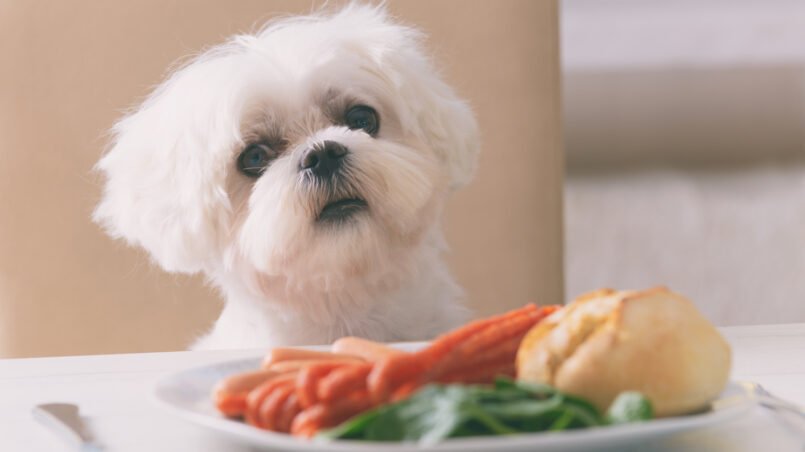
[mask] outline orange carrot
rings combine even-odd
[[[428,372],[427,379],[436,378],[456,367],[486,360],[495,356],[511,356],[511,361],[514,361],[519,343],[528,331],[545,317],[554,311],[553,307],[545,307],[536,311],[524,312],[515,316],[506,316],[497,322],[488,325],[458,345]]]
[[[411,381],[418,381],[424,370],[425,361],[417,354],[403,354],[389,357],[375,364],[372,370],[367,377],[367,386],[371,395],[372,399],[375,403],[382,403],[389,399],[390,395],[401,385]]]
[[[406,353],[366,339],[347,337],[335,342],[332,354],[295,349],[275,349],[266,357],[265,364],[275,374],[268,380],[261,380],[257,377],[229,380],[229,391],[221,391],[222,397],[216,397],[216,404],[223,413],[243,414],[249,424],[275,431],[290,432],[294,435],[309,437],[321,429],[334,426],[363,411],[379,404],[405,399],[424,384],[434,381],[445,383],[491,383],[497,375],[514,376],[516,352],[522,339],[531,327],[560,307],[556,306],[537,307],[531,304],[494,317],[476,321],[438,337],[427,347],[415,353]]]
[[[316,404],[318,400],[318,385],[320,380],[334,370],[342,366],[347,365],[343,362],[328,362],[310,365],[302,369],[299,374],[296,381],[297,395],[300,406],[306,409]]]
[[[326,403],[330,402],[343,395],[357,390],[366,389],[366,380],[373,367],[370,363],[363,363],[343,366],[332,371],[325,377],[320,380],[317,391],[318,399]]]
[[[349,360],[336,359],[322,360],[318,359],[308,360],[300,360],[282,361],[269,365],[267,369],[278,372],[297,372],[311,365],[327,365],[331,364],[337,366],[353,363],[358,363],[363,362],[356,359]]]
[[[396,402],[408,398],[414,391],[420,387],[418,383],[414,381],[410,381],[410,382],[403,384],[396,389],[391,395],[390,402]]]
[[[427,367],[437,362],[470,337],[485,329],[487,326],[499,323],[511,318],[522,316],[536,311],[537,307],[533,304],[529,304],[521,308],[493,317],[485,319],[477,320],[455,330],[449,332],[438,337],[426,348],[416,353],[428,361]]]
[[[443,383],[485,384],[493,383],[496,377],[501,376],[515,377],[515,365],[513,359],[505,358],[491,361],[477,363],[476,365],[455,369],[440,377],[437,381]]]
[[[374,406],[369,396],[368,391],[357,391],[353,392],[346,397],[338,400],[328,406],[329,409],[323,427],[333,427],[364,411],[368,410]]]
[[[312,361],[316,360],[325,361],[341,360],[348,361],[363,361],[362,357],[341,353],[334,353],[323,351],[318,351],[296,348],[284,348],[280,347],[269,350],[262,362],[261,368],[269,368],[273,365],[281,362],[294,361]]]
[[[327,409],[325,405],[321,404],[316,404],[305,409],[298,414],[293,420],[290,431],[294,436],[312,437],[316,432],[321,424]]]
[[[357,337],[348,336],[340,338],[333,343],[331,348],[334,353],[355,356],[362,358],[367,361],[372,362],[379,361],[389,356],[404,353],[403,351],[393,348],[381,343]]]
[[[293,435],[310,437],[318,431],[323,428],[333,427],[355,415],[372,407],[371,401],[367,392],[363,391],[358,391],[351,394],[330,404],[324,404],[320,403],[312,406],[299,413],[294,420],[291,427],[291,432]]]
[[[301,406],[299,405],[298,398],[296,393],[291,393],[286,400],[280,412],[276,427],[276,431],[287,433],[289,432],[294,418],[301,412]]]
[[[278,386],[262,401],[258,411],[257,420],[259,427],[270,430],[276,430],[279,413],[288,397],[294,392],[293,382],[289,382]]]
[[[296,377],[296,374],[286,374],[274,378],[261,384],[250,392],[247,397],[247,406],[244,414],[246,422],[252,425],[259,426],[259,409],[265,399],[278,387],[283,385],[292,384]]]
[[[242,416],[246,408],[246,399],[249,392],[259,385],[282,374],[274,371],[258,370],[258,371],[236,374],[228,377],[218,383],[213,390],[213,398],[217,409],[223,414],[230,417],[238,417]]]
[[[527,313],[523,315],[509,318],[488,326],[477,334],[471,337],[454,349],[454,353],[460,359],[473,356],[477,353],[492,347],[501,342],[514,338],[518,339],[522,336],[542,318],[541,312],[535,313]]]
[[[486,362],[501,357],[508,357],[513,363],[515,359],[516,354],[525,332],[514,337],[500,342],[494,345],[488,347],[475,353],[466,360],[456,364],[456,366],[473,366],[477,363]]]

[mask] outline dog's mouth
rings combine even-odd
[[[335,223],[342,222],[350,218],[359,213],[368,209],[368,205],[366,201],[360,198],[346,198],[331,202],[325,205],[317,217],[317,222],[322,223]]]

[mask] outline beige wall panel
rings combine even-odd
[[[100,193],[100,182],[91,170],[106,144],[106,131],[125,109],[140,101],[178,59],[221,41],[231,34],[252,30],[277,13],[309,11],[311,1],[90,1],[0,1],[0,187],[0,357],[151,351],[183,349],[192,337],[208,328],[220,308],[217,295],[198,277],[168,275],[150,264],[146,255],[108,238],[88,219]],[[451,200],[446,217],[447,236],[453,250],[447,259],[479,315],[503,310],[531,300],[553,304],[562,300],[561,194],[562,166],[558,104],[557,7],[555,1],[392,1],[389,8],[406,22],[420,25],[431,37],[428,44],[443,66],[446,78],[472,104],[481,122],[483,152],[476,180]]]

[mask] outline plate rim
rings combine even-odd
[[[493,436],[484,436],[450,439],[431,445],[422,445],[416,442],[375,442],[355,440],[322,440],[297,438],[287,434],[261,430],[239,421],[195,411],[172,402],[164,394],[180,380],[200,372],[252,363],[258,367],[263,355],[221,361],[190,367],[161,376],[153,384],[150,393],[151,401],[176,416],[194,424],[206,427],[223,434],[263,446],[279,447],[287,450],[371,451],[384,450],[401,452],[410,450],[453,451],[486,450],[490,447],[500,450],[524,446],[543,447],[570,446],[577,441],[609,441],[626,438],[634,440],[644,437],[658,436],[702,428],[728,421],[745,414],[756,404],[746,387],[734,381],[728,381],[720,397],[711,403],[724,400],[723,393],[734,392],[729,398],[734,400],[725,407],[694,414],[656,419],[644,422],[555,432],[540,432]]]

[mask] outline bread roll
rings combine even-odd
[[[730,370],[730,347],[715,327],[704,318],[689,300],[663,287],[642,291],[618,291],[604,289],[584,295],[539,323],[524,337],[517,354],[518,379],[550,384],[565,392],[585,397],[604,412],[619,393],[626,390],[639,390],[652,401],[656,416],[668,416],[692,412],[703,408],[724,389]]]

